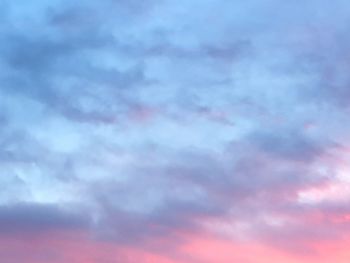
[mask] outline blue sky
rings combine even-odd
[[[348,204],[350,198],[349,153],[349,90],[348,31],[350,6],[348,1],[307,1],[251,0],[243,1],[197,0],[183,1],[163,0],[2,1],[0,5],[0,241],[0,257],[7,262],[53,263],[70,262],[100,263],[111,262],[166,262],[203,263],[226,262],[263,263],[260,258],[273,258],[279,262],[348,262],[350,257],[345,245],[349,238],[350,211]],[[32,248],[28,250],[25,242],[32,239]],[[88,246],[90,252],[82,255]]]

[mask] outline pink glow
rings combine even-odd
[[[348,248],[349,240],[345,240],[334,242],[318,242],[312,245],[314,249],[313,253],[305,255],[300,255],[282,251],[271,246],[262,244],[255,241],[247,241],[241,242],[220,238],[214,235],[202,234],[181,234],[182,243],[169,247],[168,252],[160,252],[153,249],[149,249],[125,245],[120,245],[107,242],[89,240],[86,235],[76,233],[75,235],[69,234],[56,234],[49,237],[41,236],[35,236],[19,239],[2,237],[0,242],[1,244],[1,252],[5,251],[9,257],[19,260],[24,260],[21,255],[26,258],[24,262],[33,263],[43,263],[48,261],[58,263],[64,263],[68,262],[79,263],[114,262],[132,263],[136,262],[155,263],[210,263],[214,262],[227,263],[233,262],[256,263],[269,263],[273,262],[294,263],[327,263],[331,262],[344,263],[349,263],[350,253]],[[163,245],[172,243],[172,240],[160,240]],[[155,240],[149,240],[154,243],[160,242]]]

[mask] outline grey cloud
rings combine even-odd
[[[89,224],[89,218],[85,215],[76,210],[70,209],[63,209],[53,205],[30,203],[19,203],[15,204],[2,205],[0,208],[0,232],[5,235],[6,234],[10,235],[36,233],[51,231],[62,231],[77,230],[87,228]]]
[[[269,132],[265,132],[261,131],[250,135],[248,139],[253,144],[261,148],[262,151],[273,154],[277,158],[281,157],[298,161],[303,161],[307,162],[311,161],[319,156],[323,154],[324,150],[328,148],[325,142],[318,142],[312,138],[308,138],[302,131],[298,131],[286,130],[281,129]]]

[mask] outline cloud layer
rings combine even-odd
[[[76,2],[56,0],[52,1],[2,1],[0,9],[0,257],[4,263],[64,263],[120,263],[152,262],[161,263],[200,263],[229,262],[252,263],[275,262],[349,262],[350,256],[347,247],[350,235],[349,115],[348,28],[350,6],[347,1],[309,1],[305,3],[251,0],[231,3],[219,0],[191,1],[154,0],[140,1],[109,0]]]

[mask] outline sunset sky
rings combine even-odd
[[[350,0],[95,0],[0,0],[0,263],[350,263]]]

